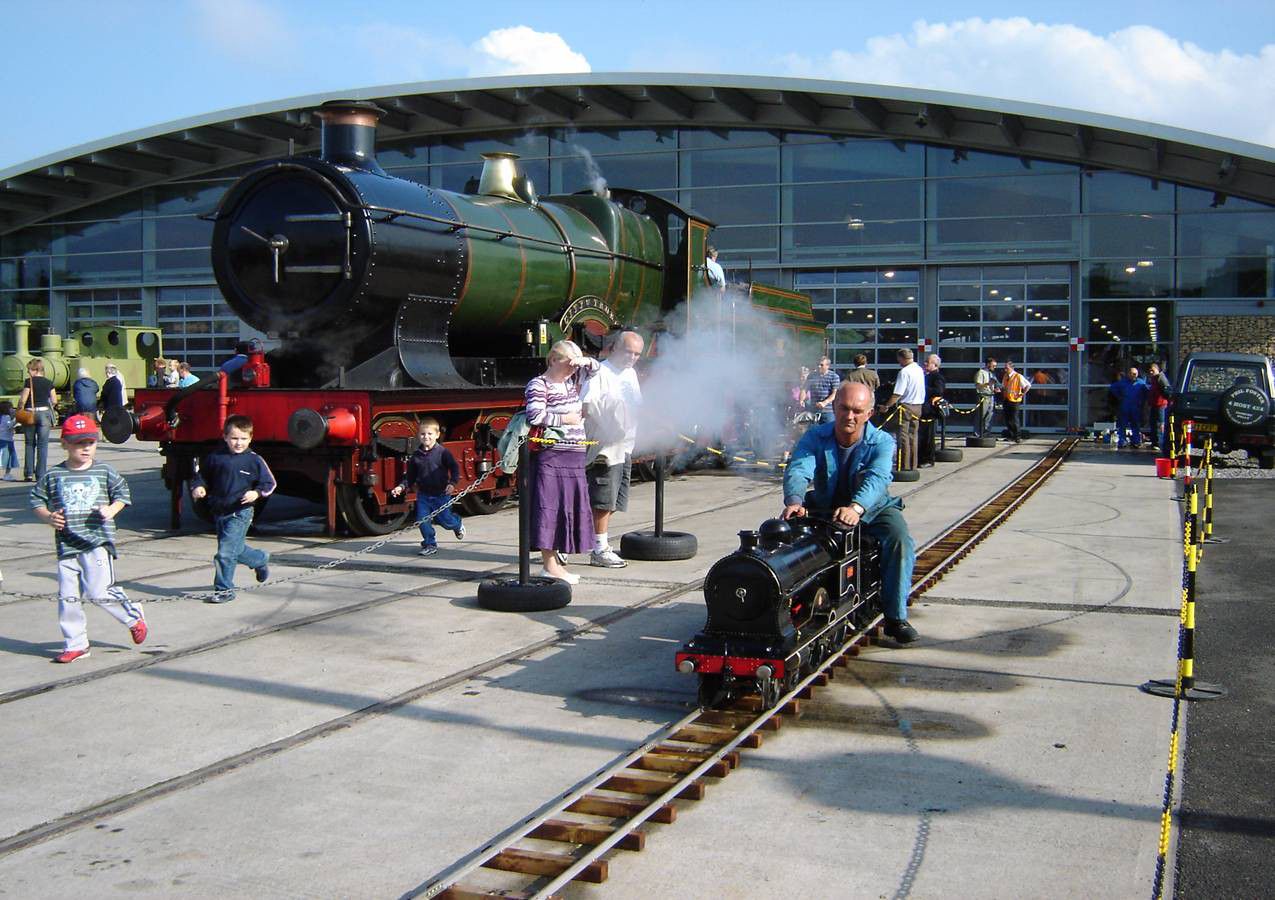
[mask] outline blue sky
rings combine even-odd
[[[1275,146],[1275,2],[1235,2],[971,3],[754,2],[703,3],[633,0],[623,3],[392,0],[365,3],[271,0],[114,0],[110,2],[4,3],[0,61],[10,123],[0,136],[0,169],[102,137],[215,110],[324,91],[445,78],[557,71],[681,71],[800,76],[925,87],[1064,106],[1152,121]]]

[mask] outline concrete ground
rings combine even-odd
[[[672,671],[672,652],[703,623],[702,599],[687,587],[736,544],[736,532],[776,513],[778,485],[763,473],[693,475],[669,483],[669,527],[697,534],[701,553],[684,563],[634,563],[619,572],[573,565],[584,577],[569,608],[530,616],[486,612],[473,599],[482,573],[514,570],[516,512],[469,519],[463,544],[443,535],[439,556],[420,560],[414,533],[325,573],[307,570],[372,543],[362,538],[332,544],[296,523],[313,510],[298,503],[272,504],[257,544],[274,553],[273,576],[305,575],[216,607],[174,597],[209,586],[214,540],[193,524],[170,536],[156,452],[133,445],[101,452],[131,480],[136,505],[122,515],[120,581],[146,608],[152,636],[140,648],[105,614],[90,612],[91,657],[64,668],[47,663],[61,645],[52,601],[0,596],[0,739],[7,748],[0,803],[0,896],[396,896],[417,885],[685,712],[695,693],[693,681]],[[1172,484],[1154,479],[1150,461],[1088,447],[912,610],[923,640],[904,651],[873,647],[782,730],[670,827],[652,826],[646,852],[616,856],[608,885],[571,892],[621,897],[715,894],[760,898],[781,891],[816,896],[1124,896],[1149,891],[1154,865],[1170,706],[1135,690],[1145,679],[1173,673],[1180,552]],[[921,483],[895,485],[918,543],[931,538],[1044,454],[1044,440],[967,452],[965,462],[924,470]],[[24,485],[0,483],[4,590],[52,594],[52,537],[27,514]],[[641,485],[611,534],[651,527],[652,485]]]

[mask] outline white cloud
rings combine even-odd
[[[559,34],[550,32],[539,32],[520,24],[513,27],[493,30],[473,44],[473,49],[478,57],[470,62],[470,75],[513,75],[547,73],[590,72],[592,67],[582,54],[575,52]]]
[[[292,37],[296,30],[283,15],[263,0],[197,0],[195,7],[195,24],[199,35],[222,53],[233,59],[273,68],[286,68],[296,61],[298,47]]]
[[[909,33],[868,38],[861,49],[838,50],[818,58],[792,54],[781,58],[780,68],[790,74],[871,83],[914,86],[1061,106],[1171,125],[1275,146],[1275,124],[1265,112],[1275,106],[1275,44],[1266,45],[1256,55],[1206,51],[1149,26],[1133,26],[1103,36],[1069,25],[1047,25],[1020,18],[986,20],[973,18],[949,23],[916,22]]]

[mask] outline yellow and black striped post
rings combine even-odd
[[[1212,438],[1207,438],[1205,445],[1205,495],[1203,515],[1203,543],[1208,544],[1226,543],[1228,539],[1213,536],[1213,509],[1214,505],[1213,488],[1214,469],[1213,464],[1213,449]]]
[[[1171,467],[1170,471],[1171,477],[1176,477],[1176,472],[1178,459],[1177,444],[1177,437],[1176,424],[1174,415],[1171,412],[1168,418],[1169,444],[1169,458],[1171,462]]]
[[[1198,682],[1194,676],[1195,661],[1196,575],[1200,554],[1196,539],[1200,511],[1198,488],[1195,484],[1187,484],[1185,488],[1186,514],[1183,527],[1183,564],[1177,677],[1173,679],[1161,679],[1149,681],[1141,686],[1142,691],[1158,696],[1189,700],[1209,700],[1225,696],[1227,689],[1217,684]]]

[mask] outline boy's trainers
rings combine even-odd
[[[148,628],[144,619],[140,619],[129,628],[132,638],[134,644],[139,645],[144,642],[148,634]]]
[[[421,549],[418,555],[425,557],[435,556],[438,552],[437,546],[426,546]]]
[[[90,655],[90,649],[86,648],[82,650],[67,650],[53,659],[54,663],[65,664],[70,663],[76,660]]]
[[[457,540],[463,540],[465,536],[465,529],[463,523],[453,530]]]
[[[259,567],[254,570],[256,581],[259,583],[263,583],[269,579],[269,567],[268,563]]]

